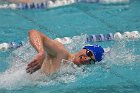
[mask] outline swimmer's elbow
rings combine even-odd
[[[33,29],[34,30],[30,30],[28,33],[29,36],[32,34],[36,33],[37,31]]]

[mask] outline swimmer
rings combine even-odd
[[[35,48],[38,53],[31,62],[27,65],[26,72],[30,74],[34,73],[35,72],[40,69],[40,71],[48,75],[50,75],[57,72],[59,70],[60,66],[61,63],[63,59],[68,60],[79,66],[80,65],[87,64],[91,64],[96,62],[100,62],[102,59],[104,53],[104,49],[100,46],[95,44],[90,46],[84,46],[80,51],[75,53],[76,54],[72,54],[65,49],[63,44],[55,40],[50,39],[49,37],[40,32],[35,30],[31,30],[30,32],[29,30],[29,38],[31,45]]]

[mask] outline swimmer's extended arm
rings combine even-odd
[[[60,52],[60,50],[56,43],[55,42],[55,41],[46,36],[40,32],[39,32],[35,30],[31,30],[30,32],[29,30],[29,38],[30,42],[34,48],[35,48],[38,53],[35,57],[28,65],[26,71],[31,74],[41,68],[43,62],[45,58],[46,53],[44,52],[47,51],[47,54],[52,57],[57,55],[58,52]]]

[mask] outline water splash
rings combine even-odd
[[[134,46],[133,48],[129,48],[128,46],[128,42],[131,42],[128,40],[123,40],[119,41],[116,41],[114,45],[111,47],[110,51],[107,55],[105,59],[110,62],[112,63],[110,64],[122,65],[126,64],[130,64],[135,61],[135,57],[136,57],[134,54],[134,49],[133,51]]]
[[[27,74],[25,70],[26,69],[26,65],[30,62],[36,53],[36,52],[33,48],[28,42],[22,47],[12,52],[9,58],[8,57],[10,66],[5,72],[1,73],[0,74],[0,85],[4,85],[2,86],[0,86],[0,89],[6,89],[11,90],[16,89],[20,89],[26,86],[49,86],[63,84],[68,84],[72,82],[75,82],[79,80],[85,80],[84,78],[92,80],[91,82],[100,81],[104,79],[108,78],[109,71],[112,70],[109,68],[113,66],[111,65],[116,65],[120,66],[132,64],[138,59],[139,55],[134,55],[134,49],[132,49],[137,47],[134,44],[131,49],[126,45],[131,41],[126,40],[124,41],[116,41],[114,45],[110,48],[110,52],[106,54],[105,58],[104,59],[101,63],[98,63],[96,65],[87,67],[88,66],[84,66],[78,67],[71,62],[69,60],[68,62],[64,64],[64,63],[61,64],[61,68],[58,72],[58,73],[51,76],[47,76],[43,74],[40,73],[40,71],[38,71],[31,75]],[[86,35],[80,35],[82,36],[73,37],[72,39],[72,43],[65,45],[66,48],[71,52],[75,52],[81,49],[86,43],[84,42],[86,37]],[[104,63],[107,65],[101,66],[103,65],[102,63]],[[88,83],[86,80],[85,84]],[[101,67],[105,67],[105,69],[103,68]]]
[[[83,48],[83,47],[86,43],[85,40],[86,42],[87,35],[85,34],[81,34],[80,36],[76,36],[72,37],[72,42],[68,44],[65,45],[66,49],[70,51],[72,53],[76,53],[74,52],[78,51]]]
[[[16,65],[7,70],[3,73],[0,74],[0,85],[2,85],[0,88],[1,89],[6,89],[10,90],[14,89],[18,89],[24,86],[24,85],[28,85],[30,83],[28,77],[27,79],[28,76],[24,73],[26,73],[24,68],[26,67],[22,64],[23,65],[19,64],[21,65]]]
[[[74,82],[76,80],[77,76],[77,75],[84,74],[82,67],[80,68],[69,62],[66,64],[62,64],[61,63],[62,67],[58,72],[58,73],[51,76],[47,76],[43,74],[40,73],[40,71],[38,71],[31,75],[27,74],[25,69],[26,69],[27,64],[29,63],[37,52],[34,49],[30,44],[28,40],[24,45],[23,47],[19,48],[18,49],[13,51],[10,56],[7,60],[9,60],[9,69],[2,73],[0,73],[0,85],[4,85],[2,86],[0,86],[0,89],[6,89],[11,90],[16,89],[20,89],[25,86],[32,86],[36,85],[41,86],[52,85],[61,83],[65,83]],[[76,51],[77,48],[76,45],[77,44],[83,45],[83,43],[80,43],[77,41],[81,40],[82,42],[81,38],[85,36],[80,36],[78,37],[74,37],[73,40],[74,41],[71,45],[67,46],[66,47],[70,50],[72,48],[74,49],[71,51]]]

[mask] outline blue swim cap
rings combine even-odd
[[[87,49],[92,51],[94,53],[95,59],[95,60],[99,62],[100,61],[103,59],[104,51],[104,49],[100,46],[96,44],[89,46],[84,46],[83,49]]]

